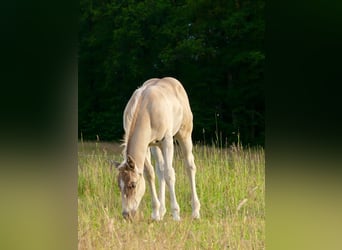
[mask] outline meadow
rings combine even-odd
[[[213,146],[194,145],[194,153],[197,170],[196,178],[198,195],[201,203],[201,220],[191,220],[190,186],[183,163],[180,150],[176,146],[174,161],[174,166],[176,173],[176,193],[181,212],[181,222],[173,221],[170,211],[168,191],[166,188],[166,204],[167,212],[162,221],[156,222],[151,220],[151,197],[148,185],[134,222],[128,222],[123,219],[121,213],[121,199],[116,178],[117,174],[115,169],[111,167],[110,160],[122,161],[121,149],[120,144],[101,142],[97,142],[79,142],[78,149],[78,249],[257,249],[265,249],[265,162],[264,149],[260,147],[252,148],[244,148],[240,145],[235,145],[225,148]]]

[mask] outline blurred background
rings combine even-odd
[[[264,63],[265,59],[264,42],[265,23],[264,18],[264,0],[249,1],[244,0],[228,1],[197,0],[167,1],[163,0],[133,1],[102,1],[80,0],[79,52],[78,137],[88,140],[100,139],[106,141],[119,140],[123,138],[122,117],[123,111],[134,90],[150,78],[169,76],[177,78],[184,86],[188,94],[194,117],[193,141],[208,144],[216,143],[225,146],[237,142],[247,145],[264,145]]]

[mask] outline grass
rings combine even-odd
[[[201,220],[191,220],[190,187],[178,147],[175,151],[174,166],[176,173],[176,194],[181,210],[181,222],[172,221],[167,191],[166,196],[167,213],[162,222],[152,222],[151,217],[151,198],[148,186],[139,208],[138,218],[132,223],[126,222],[121,215],[121,199],[116,180],[116,169],[111,170],[108,160],[113,159],[122,161],[121,148],[116,144],[97,142],[79,142],[78,183],[78,249],[265,249],[265,169],[264,150],[260,148],[248,148],[244,149],[240,146],[234,146],[227,149],[196,145],[194,147],[194,153],[197,170],[196,180],[198,193],[201,204]]]

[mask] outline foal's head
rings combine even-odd
[[[145,192],[145,181],[143,175],[143,171],[140,172],[131,156],[127,156],[127,160],[117,166],[119,171],[118,178],[118,185],[121,193],[122,203],[122,214],[125,219],[132,218],[135,214],[137,210],[141,200]]]

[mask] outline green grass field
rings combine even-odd
[[[181,222],[176,222],[172,220],[168,198],[168,190],[166,190],[166,201],[167,211],[163,221],[155,222],[151,221],[151,198],[148,186],[140,206],[139,211],[133,223],[127,222],[121,217],[121,199],[116,180],[116,169],[111,170],[109,160],[114,159],[118,161],[122,161],[121,148],[116,144],[97,142],[79,142],[78,156],[78,249],[256,249],[265,249],[265,163],[264,150],[260,148],[244,148],[237,146],[224,149],[213,147],[194,145],[194,153],[197,170],[196,178],[197,184],[197,190],[201,204],[201,220],[191,220],[190,187],[178,146],[175,151],[174,166],[176,173],[176,193],[181,212]]]

